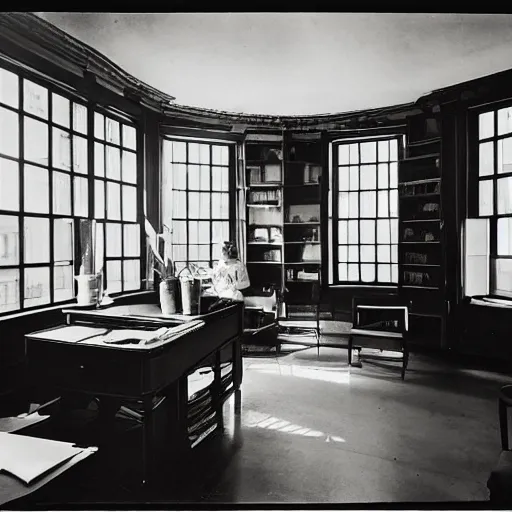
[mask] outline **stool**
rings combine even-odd
[[[490,494],[490,499],[494,504],[505,505],[512,505],[512,451],[509,450],[508,427],[507,408],[512,406],[512,385],[506,385],[501,388],[498,399],[499,419],[502,451],[496,468],[492,471],[487,483]]]

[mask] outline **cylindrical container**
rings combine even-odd
[[[200,312],[200,301],[201,283],[201,279],[197,278],[192,275],[185,275],[180,277],[181,298],[182,304],[182,313],[185,315],[198,315]]]
[[[177,289],[177,281],[178,281],[176,277],[170,277],[161,281],[159,285],[159,290],[161,310],[163,315],[168,315],[175,314],[177,311],[176,303]]]
[[[84,274],[76,276],[75,277],[78,284],[77,303],[81,306],[85,306],[96,305],[98,302],[99,295],[98,297],[98,279],[97,275]]]

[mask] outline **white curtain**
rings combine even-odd
[[[237,143],[236,176],[236,188],[235,192],[236,210],[236,242],[239,253],[239,257],[242,262],[246,263],[246,233],[247,229],[246,216],[246,199],[245,152],[244,143]]]

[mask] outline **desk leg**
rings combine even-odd
[[[221,350],[217,350],[215,354],[214,371],[214,383],[213,387],[215,406],[219,430],[224,428],[223,415],[222,389],[221,382]]]
[[[242,340],[243,339],[239,338],[233,341],[233,385],[235,390],[239,390],[242,382],[243,376],[243,361],[241,353],[241,348]]]
[[[153,396],[146,396],[143,401],[144,417],[142,427],[143,434],[142,445],[142,484],[147,485],[150,479],[150,474],[153,469],[154,442],[153,413]]]

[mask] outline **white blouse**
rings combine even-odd
[[[214,271],[212,280],[214,289],[219,297],[243,301],[243,294],[239,291],[250,287],[250,282],[246,266],[239,260],[232,259],[226,261],[220,260]]]

